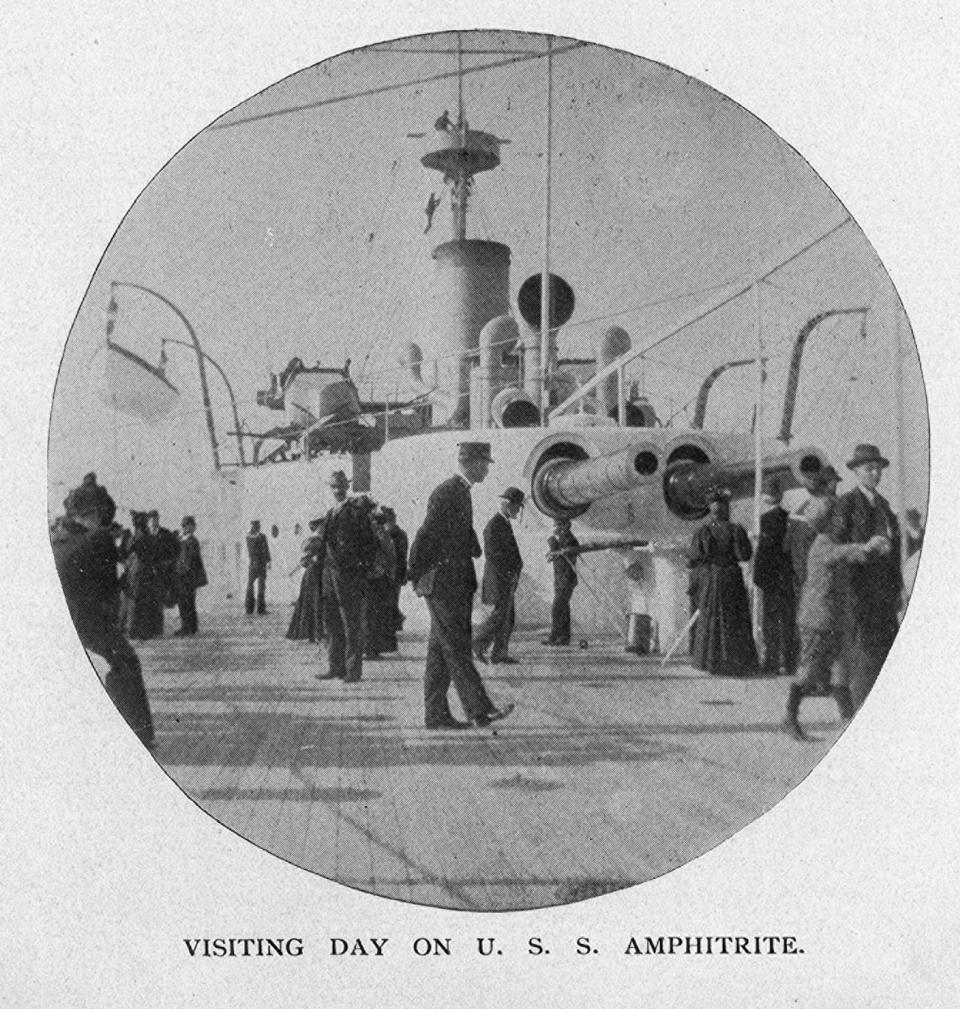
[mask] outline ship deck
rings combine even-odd
[[[779,729],[787,683],[782,678],[726,679],[695,672],[681,657],[662,667],[658,658],[629,655],[612,635],[592,638],[587,648],[553,649],[539,645],[542,629],[515,634],[517,665],[480,667],[494,702],[516,702],[514,714],[487,730],[429,731],[423,727],[422,679],[426,642],[423,630],[403,634],[399,656],[365,664],[363,682],[353,685],[313,678],[322,667],[316,645],[284,639],[290,609],[284,605],[261,617],[247,617],[233,604],[202,615],[199,635],[137,643],[156,724],[158,761],[185,793],[225,826],[282,859],[347,885],[384,896],[441,907],[481,910],[517,909],[564,903],[658,877],[713,847],[771,807],[808,774],[841,732],[832,700],[808,699],[802,712],[812,741],[798,744]]]

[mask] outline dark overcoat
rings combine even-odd
[[[840,497],[831,517],[830,536],[837,544],[864,544],[877,534],[889,538],[891,549],[886,555],[871,555],[861,564],[851,565],[848,575],[848,590],[852,626],[845,649],[850,691],[855,708],[859,708],[874,684],[896,636],[899,624],[898,616],[903,581],[900,564],[900,534],[898,522],[885,498],[876,493],[872,504],[859,487]]]
[[[473,527],[471,498],[467,482],[461,476],[454,476],[440,484],[432,493],[428,501],[426,516],[411,545],[409,564],[409,578],[416,585],[430,570],[435,572],[431,594],[445,599],[471,598],[477,589],[477,580],[473,559],[482,555],[480,544]]]
[[[499,512],[488,521],[483,534],[483,548],[485,560],[481,593],[481,600],[484,604],[496,606],[507,598],[514,591],[523,563],[511,522]]]
[[[853,619],[858,626],[868,630],[890,644],[896,633],[901,592],[903,585],[900,561],[900,534],[898,521],[886,499],[877,493],[873,505],[858,487],[839,498],[831,519],[830,534],[835,543],[867,543],[874,535],[884,535],[891,541],[891,551],[886,555],[873,555],[863,564],[851,568],[849,580]]]
[[[181,591],[193,591],[207,585],[207,576],[203,562],[199,543],[195,535],[191,534],[181,539],[175,568],[177,583]]]
[[[785,540],[788,522],[788,513],[778,505],[761,515],[759,536],[753,569],[753,583],[765,592],[785,592],[792,589],[793,574],[791,560]]]
[[[264,573],[271,558],[267,537],[263,532],[257,533],[248,533],[246,537],[246,543],[249,560],[250,571]]]

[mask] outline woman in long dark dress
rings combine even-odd
[[[161,569],[162,558],[161,545],[157,537],[150,535],[147,527],[148,513],[132,512],[134,531],[128,546],[125,560],[127,579],[126,590],[128,597],[125,630],[130,639],[142,640],[163,637],[163,583]]]
[[[365,639],[364,658],[374,659],[385,653],[392,653],[398,651],[393,584],[397,564],[395,546],[380,512],[371,510],[372,527],[377,542],[372,566],[367,573],[365,604]]]
[[[300,564],[304,569],[297,601],[286,635],[288,639],[295,640],[322,641],[324,634],[322,613],[322,558],[323,548],[323,519],[314,519],[309,524],[311,535],[302,543]]]
[[[698,615],[693,629],[692,660],[695,667],[716,675],[747,676],[755,674],[758,666],[758,657],[753,637],[748,599],[740,564],[751,559],[752,549],[745,528],[730,520],[728,497],[724,491],[714,491],[709,496],[710,520],[695,533],[690,548],[690,564],[692,571],[693,598]]]

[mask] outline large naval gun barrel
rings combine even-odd
[[[668,508],[679,518],[700,518],[708,511],[707,496],[711,489],[718,487],[726,488],[734,498],[751,497],[755,491],[756,464],[754,459],[745,459],[721,464],[708,464],[685,461],[678,462],[668,468],[664,477],[664,498]],[[792,451],[761,456],[761,467],[763,478],[776,477],[780,482],[782,488],[801,484],[801,471],[805,477],[815,476],[826,463],[817,449],[808,447]]]
[[[553,517],[581,515],[596,500],[617,493],[630,490],[654,479],[659,465],[659,458],[655,445],[641,443],[591,458],[582,449],[576,454],[584,456],[580,459],[560,456],[545,461],[536,472],[533,483],[533,495],[538,507]]]
[[[700,439],[691,444],[660,444],[653,436],[607,453],[590,457],[582,446],[568,445],[563,448],[574,451],[558,452],[543,460],[534,474],[532,491],[535,502],[542,511],[552,517],[575,517],[587,511],[594,502],[625,492],[640,491],[648,508],[668,511],[678,519],[697,520],[708,513],[707,495],[712,488],[722,485],[735,498],[749,497],[754,493],[755,459],[739,444],[724,452],[721,445],[713,446]],[[809,447],[783,452],[772,451],[761,456],[762,477],[776,476],[784,487],[799,485],[802,472],[806,477],[814,474],[826,464],[819,450]]]

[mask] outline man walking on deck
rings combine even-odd
[[[859,443],[847,465],[857,479],[857,487],[840,497],[833,514],[830,531],[833,541],[839,544],[867,543],[877,536],[886,537],[887,549],[872,555],[866,563],[851,570],[849,586],[853,617],[853,634],[849,651],[850,687],[854,707],[858,709],[871,689],[892,645],[899,626],[898,614],[903,583],[900,562],[900,533],[898,521],[887,501],[877,490],[883,471],[890,464],[875,445]]]
[[[494,664],[516,664],[517,660],[508,655],[510,637],[515,623],[515,594],[523,563],[511,523],[517,518],[524,504],[524,493],[516,487],[509,487],[501,494],[499,510],[486,525],[483,536],[485,563],[480,600],[487,605],[492,605],[493,609],[475,633],[473,640],[474,655],[483,661],[486,650],[492,645],[489,661]]]
[[[410,553],[409,574],[417,592],[426,598],[431,624],[425,671],[425,724],[428,729],[464,729],[468,724],[455,719],[450,710],[447,694],[451,683],[455,686],[466,716],[475,727],[485,727],[509,714],[513,705],[498,709],[492,704],[472,660],[472,608],[477,582],[473,559],[482,553],[472,522],[471,486],[485,479],[492,461],[489,443],[465,442],[458,446],[459,472],[439,485],[430,496],[424,521],[414,538]]]

